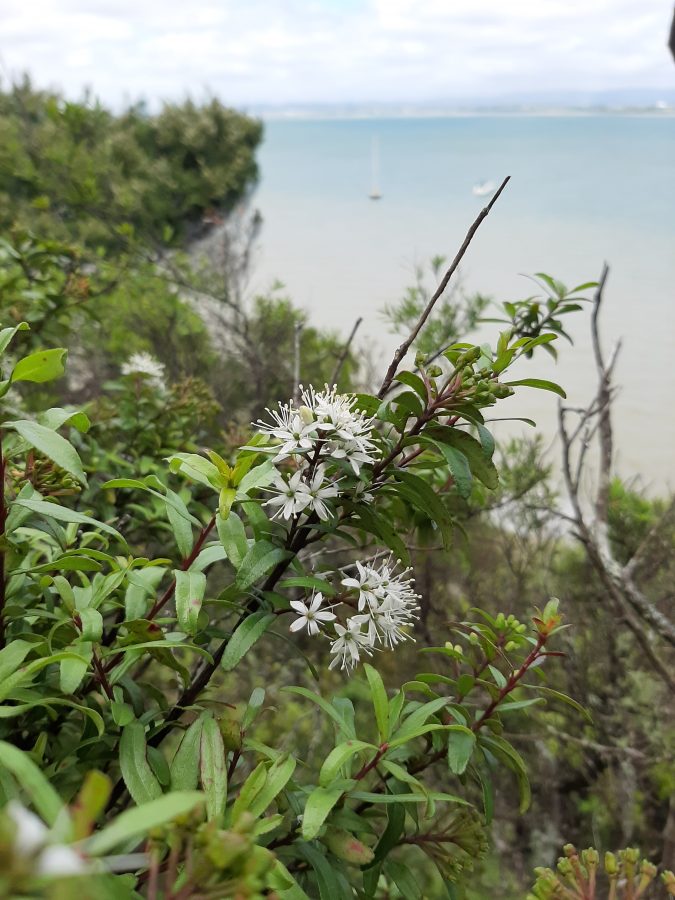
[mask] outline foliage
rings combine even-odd
[[[139,359],[110,398],[112,419],[98,413],[93,433],[108,468],[118,447],[135,448],[97,492],[102,458],[87,462],[88,417],[57,407],[28,418],[14,411],[2,421],[2,532],[0,691],[0,789],[5,802],[3,876],[9,892],[51,896],[76,878],[100,892],[139,889],[151,896],[335,896],[423,895],[422,881],[402,861],[413,851],[451,884],[472,868],[486,850],[485,821],[492,819],[495,777],[501,767],[514,775],[523,811],[530,804],[526,768],[507,733],[510,716],[527,716],[543,702],[568,700],[541,684],[541,666],[560,653],[551,647],[562,626],[554,600],[527,625],[511,615],[468,617],[452,625],[446,645],[432,649],[447,670],[422,673],[391,691],[370,664],[353,679],[355,698],[320,690],[337,675],[320,669],[351,670],[378,645],[396,655],[414,627],[418,595],[390,557],[408,561],[407,537],[434,530],[447,545],[453,533],[452,499],[498,485],[493,442],[482,414],[515,390],[500,378],[512,361],[548,339],[515,339],[506,331],[494,350],[460,343],[431,365],[397,375],[398,390],[385,398],[306,389],[300,403],[282,406],[239,447],[218,452],[165,446],[187,440],[190,412],[209,400],[194,391],[181,421],[180,393],[168,396],[153,362]],[[284,694],[317,713],[324,742],[303,752],[257,685],[246,699],[238,692],[272,642],[280,640],[316,685],[287,685]],[[41,384],[63,374],[64,350],[38,350],[8,365],[2,389],[8,399],[24,382]],[[151,455],[169,452],[169,470],[129,473],[128,466]],[[0,332],[3,351],[26,334],[20,324]],[[164,528],[142,529],[143,508],[165,516]],[[352,561],[336,567],[322,546],[351,555]],[[278,630],[291,615],[291,637]],[[168,422],[152,421],[163,408]]]
[[[167,243],[184,233],[187,227],[202,227],[203,219],[229,211],[256,182],[257,170],[254,153],[263,133],[260,124],[224,107],[215,98],[200,106],[189,100],[180,105],[166,104],[157,115],[149,115],[140,103],[117,116],[86,95],[81,102],[70,102],[51,92],[34,90],[27,78],[0,94],[0,227],[4,229],[19,227],[53,239],[77,243],[94,250],[104,247],[108,253],[125,251],[131,242]]]

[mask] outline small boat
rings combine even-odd
[[[369,194],[369,198],[374,201],[381,199],[382,195],[378,187],[379,179],[379,144],[377,138],[373,138],[371,152],[372,174],[372,183],[371,190]]]
[[[482,181],[474,185],[472,189],[473,195],[482,197],[491,195],[496,191],[497,187],[495,182],[489,180],[487,181]]]

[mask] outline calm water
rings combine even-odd
[[[675,382],[671,360],[675,342],[675,117],[549,117],[482,116],[432,119],[269,121],[260,158],[262,179],[256,202],[265,219],[254,286],[263,287],[277,277],[317,324],[337,329],[346,336],[357,316],[364,315],[360,341],[384,363],[395,342],[378,312],[385,303],[397,298],[412,280],[412,267],[438,253],[452,257],[484,201],[471,193],[475,182],[512,175],[511,183],[470,247],[461,272],[466,289],[484,291],[499,299],[519,299],[532,293],[532,284],[519,273],[548,272],[570,285],[597,278],[605,259],[611,266],[604,311],[604,338],[608,347],[620,337],[624,342],[617,373],[622,388],[616,407],[618,468],[626,476],[640,475],[653,492],[675,487],[671,464],[675,427],[672,411]],[[572,326],[576,346],[565,348],[557,368],[547,357],[527,364],[527,375],[557,379],[567,389],[570,404],[584,404],[592,391],[594,373],[585,317]],[[525,414],[536,418],[547,439],[555,436],[555,397],[525,390],[526,397],[507,401],[501,415]],[[381,201],[370,202],[372,139],[379,144]]]

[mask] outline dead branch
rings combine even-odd
[[[460,248],[437,288],[408,337],[397,349],[377,395],[381,399],[385,396],[395,376],[398,367],[431,314],[433,308],[444,292],[452,276],[458,267],[476,232],[483,221],[487,216],[510,180],[510,176],[507,176],[486,207],[482,209],[480,213],[469,229]]]
[[[562,451],[563,475],[567,492],[573,511],[573,523],[577,536],[586,548],[590,560],[607,591],[610,598],[659,674],[672,690],[675,682],[668,669],[655,654],[652,640],[643,627],[643,623],[669,645],[675,648],[675,624],[654,605],[636,585],[633,576],[642,558],[672,516],[673,503],[664,516],[656,533],[648,537],[628,565],[622,566],[613,555],[608,532],[608,510],[612,475],[613,443],[611,411],[614,394],[612,376],[618,353],[618,344],[607,364],[604,358],[600,339],[599,314],[609,270],[605,263],[596,293],[591,325],[593,349],[598,377],[597,395],[585,410],[572,410],[559,404],[558,417]],[[580,487],[588,446],[596,434],[600,452],[600,468],[592,522],[588,519],[581,502]],[[580,420],[573,431],[568,428],[566,416],[571,413],[580,414]],[[573,458],[576,452],[576,465]]]
[[[336,384],[338,380],[349,353],[351,345],[362,322],[362,317],[359,317],[356,321],[339,357],[331,378],[331,385]]]

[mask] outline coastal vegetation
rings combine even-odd
[[[386,373],[377,373],[347,321],[342,335],[316,329],[279,284],[253,296],[249,290],[252,250],[263,223],[253,207],[262,125],[213,101],[165,106],[157,115],[138,105],[115,115],[88,96],[76,104],[24,82],[0,92],[0,400],[0,897],[301,898],[634,898],[675,896],[675,795],[672,710],[674,626],[671,619],[675,520],[672,498],[653,499],[615,476],[612,424],[614,355],[604,353],[600,328],[608,272],[571,288],[540,272],[536,297],[501,303],[451,290],[462,257],[486,216],[498,214],[499,191],[479,216],[454,260],[437,259],[385,313],[403,341]],[[599,379],[587,409],[566,409],[564,388],[539,376],[541,356],[564,352],[569,316],[587,318]],[[490,421],[509,416],[509,397],[536,388],[560,403],[561,459],[544,454],[539,438],[496,444]],[[475,344],[470,333],[480,321],[491,320],[491,343]],[[599,475],[588,489],[593,442],[598,446]]]

